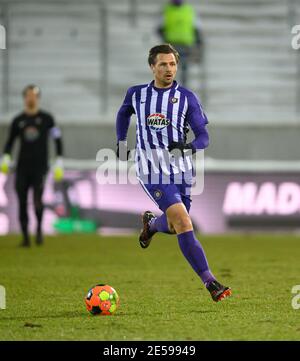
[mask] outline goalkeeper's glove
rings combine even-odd
[[[130,151],[127,148],[127,142],[125,141],[121,141],[117,143],[117,147],[116,154],[117,158],[121,160],[122,161],[127,161],[129,159],[129,155]]]
[[[9,171],[11,159],[11,156],[7,153],[3,155],[0,166],[0,171],[5,174],[7,174]]]
[[[182,142],[177,142],[173,141],[169,144],[168,149],[170,153],[173,152],[174,156],[176,151],[176,150],[180,151],[182,156],[184,156],[184,150],[190,150],[193,154],[196,151],[192,144],[193,143],[190,143],[186,144]]]
[[[63,177],[64,177],[64,173],[63,162],[62,158],[58,157],[56,161],[53,168],[53,173],[55,182],[58,182],[62,181]]]

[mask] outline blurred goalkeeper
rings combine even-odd
[[[139,238],[141,248],[147,248],[150,244],[152,237],[157,233],[176,234],[180,248],[184,256],[201,279],[214,301],[219,301],[231,295],[231,289],[219,283],[211,272],[203,249],[194,232],[189,212],[191,204],[191,190],[193,174],[192,159],[192,154],[208,146],[209,138],[206,128],[207,118],[197,97],[194,93],[178,84],[175,80],[179,59],[179,55],[175,48],[168,44],[162,44],[150,49],[148,60],[149,65],[155,79],[148,84],[138,85],[129,88],[117,116],[117,139],[118,143],[117,156],[122,160],[126,160],[128,156],[126,140],[131,116],[135,114],[137,118],[136,131],[136,144],[135,161],[138,180],[146,193],[163,213],[157,217],[151,211],[146,211],[143,215],[143,228]],[[196,138],[188,144],[186,136],[189,126],[192,130]]]
[[[15,184],[19,205],[19,217],[23,238],[21,244],[22,247],[30,247],[30,240],[28,228],[27,200],[29,189],[33,188],[33,196],[35,212],[37,220],[36,239],[36,244],[39,245],[43,244],[42,224],[43,210],[43,204],[42,199],[44,184],[48,169],[48,140],[49,136],[53,138],[55,142],[57,158],[54,168],[54,177],[55,181],[61,181],[63,177],[62,148],[61,131],[55,124],[54,118],[49,114],[40,109],[39,105],[41,93],[39,88],[35,85],[29,85],[23,91],[24,107],[24,111],[14,118],[10,127],[8,139],[4,148],[1,164],[1,171],[7,174],[10,168],[12,147],[16,139],[20,138],[20,147],[17,162]]]

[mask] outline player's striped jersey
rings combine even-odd
[[[192,143],[193,147],[197,149],[206,147],[202,142],[201,138],[204,133],[207,135],[205,127],[208,122],[206,116],[198,99],[194,93],[187,89],[181,86],[175,81],[170,88],[156,88],[153,81],[148,84],[134,86],[128,89],[126,96],[117,116],[117,135],[118,141],[126,140],[131,115],[135,114],[137,118],[136,127],[136,156],[135,154],[136,167],[138,176],[155,173],[156,174],[163,173],[167,175],[185,172],[192,169],[192,164],[191,157],[184,157],[176,158],[168,152],[168,147],[171,142],[186,142],[186,130],[191,127],[195,135],[195,139]]]

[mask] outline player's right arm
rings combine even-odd
[[[14,143],[19,134],[19,132],[18,121],[16,117],[12,122],[12,123],[9,129],[9,134],[3,150],[3,155],[1,159],[0,169],[3,173],[7,174],[8,173],[11,160],[11,154]]]
[[[120,153],[124,151],[126,151],[127,157],[128,159],[128,153],[127,149],[125,150],[126,145],[127,147],[127,135],[130,123],[131,116],[135,113],[134,107],[133,106],[132,99],[134,92],[134,87],[130,87],[127,92],[124,100],[117,114],[116,125],[117,147],[117,157],[119,157]],[[124,150],[120,148],[122,143],[124,146]]]

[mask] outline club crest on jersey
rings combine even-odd
[[[162,196],[162,192],[159,190],[155,190],[154,192],[154,196],[156,200],[159,200]]]
[[[147,119],[147,124],[151,130],[160,131],[166,127],[170,124],[170,120],[166,118],[166,116],[160,113],[156,113],[149,115]]]
[[[174,97],[173,96],[170,100],[172,104],[173,103],[174,104],[178,102],[178,98]]]

